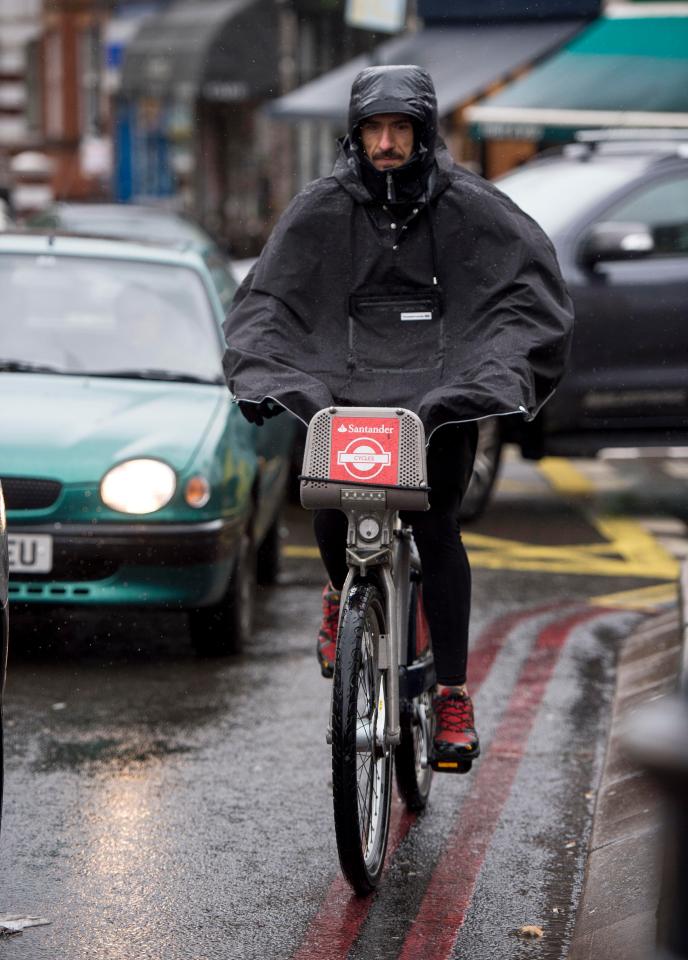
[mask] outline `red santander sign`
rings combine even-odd
[[[395,418],[348,418],[344,416],[335,416],[331,422],[331,434],[329,475],[332,479],[384,485],[399,485],[399,420]]]

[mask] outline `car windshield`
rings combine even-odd
[[[553,163],[536,163],[525,166],[497,180],[496,185],[513,200],[541,226],[548,235],[553,236],[571,221],[611,193],[633,179],[641,169],[639,164],[609,160],[586,162],[561,160]]]
[[[76,205],[64,207],[32,218],[29,222],[30,226],[55,228],[107,237],[130,239],[141,239],[148,242],[175,243],[188,243],[202,249],[212,244],[211,238],[191,221],[172,213],[162,214],[150,209],[143,210],[126,206],[116,207],[109,205],[102,206],[95,204],[82,206]]]
[[[11,255],[0,255],[0,289],[3,301],[0,316],[0,369],[27,372],[49,370],[57,373],[221,382],[221,354],[218,330],[202,280],[192,269],[176,265],[112,259],[43,255]]]

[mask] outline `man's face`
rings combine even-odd
[[[363,120],[360,125],[361,140],[366,154],[377,170],[384,171],[401,166],[412,156],[414,145],[414,131],[411,119],[405,114],[375,114]]]

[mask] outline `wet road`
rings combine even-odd
[[[475,577],[470,674],[484,753],[468,777],[436,776],[428,809],[421,818],[410,817],[396,801],[389,868],[376,897],[358,901],[338,877],[331,821],[329,754],[324,738],[330,686],[320,678],[313,654],[322,578],[305,515],[291,510],[282,583],[261,593],[258,628],[251,648],[240,658],[199,662],[189,648],[183,617],[113,617],[75,621],[15,618],[6,704],[6,802],[0,850],[0,913],[40,915],[52,922],[0,943],[0,956],[50,960],[326,958],[464,958],[468,960],[563,957],[571,934],[605,739],[619,639],[639,620],[673,601],[676,557],[686,553],[686,460],[672,458],[649,461],[507,463],[494,505],[482,521],[465,529]],[[526,942],[517,933],[527,923],[543,928],[542,939]]]

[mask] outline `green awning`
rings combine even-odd
[[[555,139],[569,136],[572,130],[591,127],[688,128],[688,16],[631,15],[624,11],[624,15],[609,15],[597,21],[549,60],[493,97],[469,109],[467,115],[475,135],[481,138]]]

